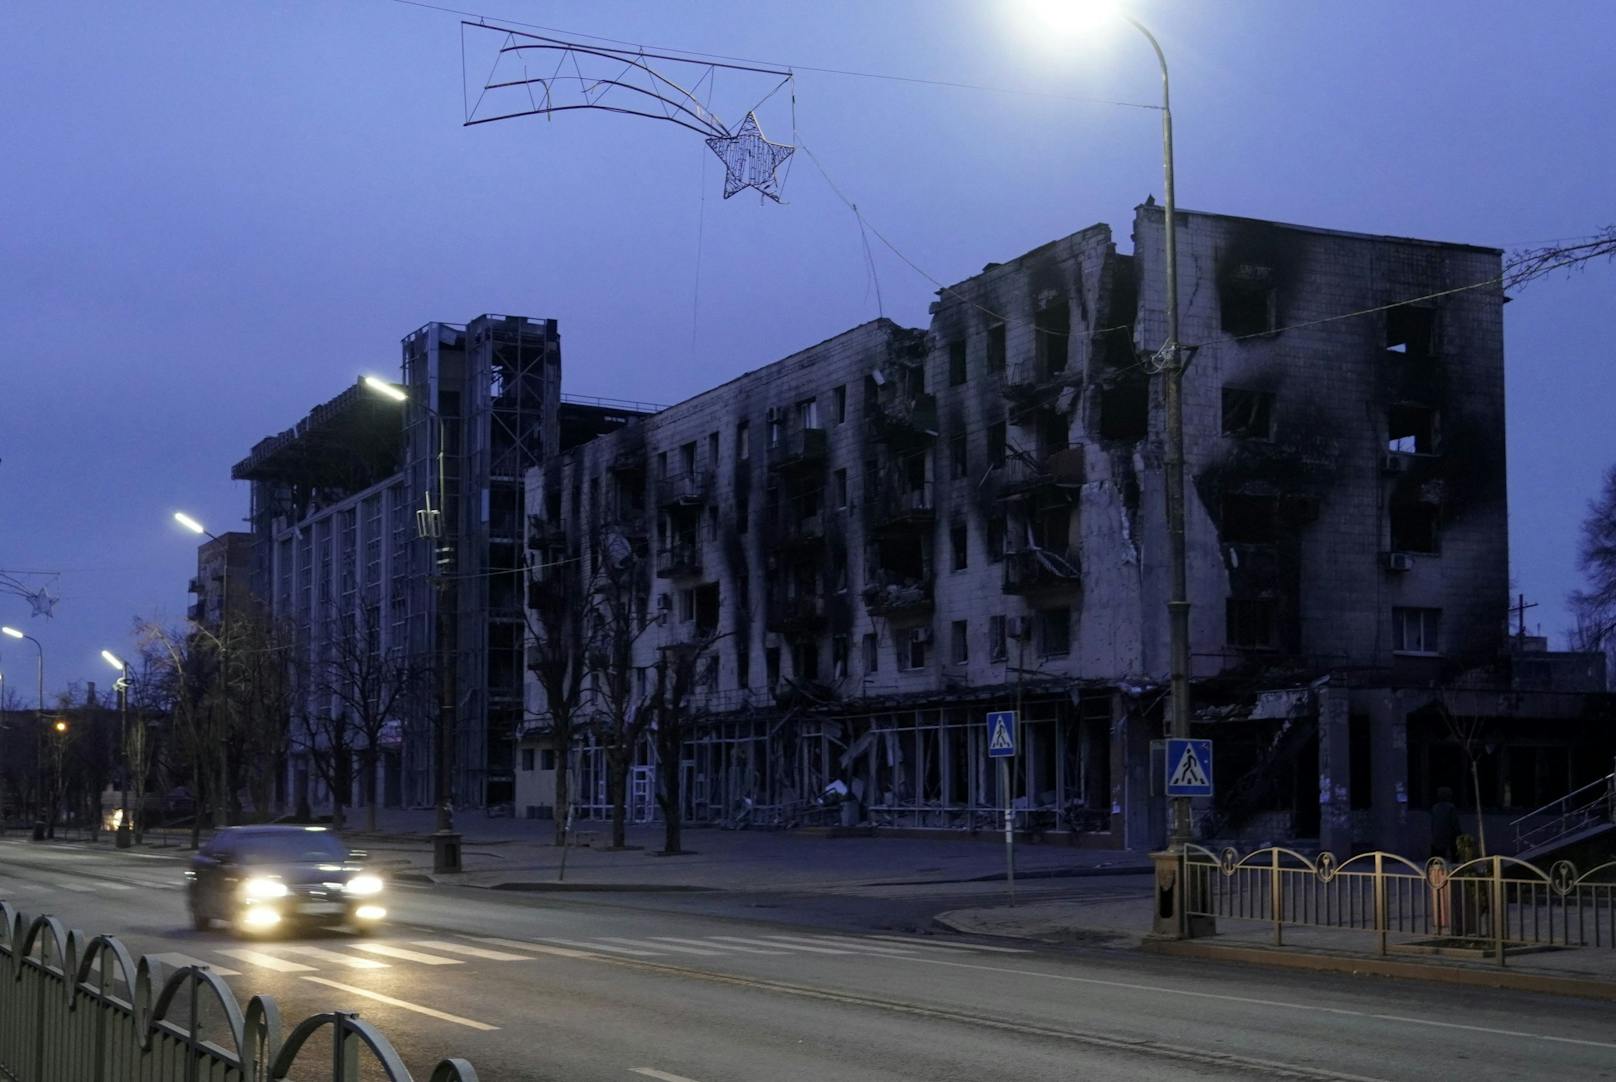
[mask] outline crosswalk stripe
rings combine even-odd
[[[285,946],[282,950],[357,969],[373,969],[388,968],[388,964],[369,959],[314,947],[302,946]]]
[[[470,937],[482,942],[542,954],[573,958],[592,959],[597,956],[581,951],[537,943],[494,937],[476,936]]]
[[[413,941],[412,945],[432,948],[451,953],[463,954],[472,957],[496,961],[509,961],[528,960],[527,956],[481,948],[445,941],[424,940],[422,941]]]
[[[740,953],[762,955],[783,956],[789,952],[777,949],[765,949],[746,947],[733,944],[722,944],[724,950]],[[653,941],[665,943],[680,943],[700,947],[719,946],[707,940],[692,939],[680,937],[655,936],[647,938]]]
[[[790,951],[835,955],[845,955],[853,952],[847,950],[780,941],[791,937],[770,937],[761,939],[727,936],[714,936],[713,939],[766,947],[773,947]]]
[[[147,955],[149,959],[163,963],[173,968],[178,969],[193,965],[207,968],[215,974],[221,976],[234,976],[239,975],[240,971],[221,966],[214,965],[203,960],[181,953],[169,952],[165,953]]]
[[[352,946],[357,950],[386,957],[435,966],[444,965],[459,965],[464,963],[459,959],[446,958],[382,944],[370,943],[357,943]]]
[[[219,953],[247,963],[278,972],[315,972],[315,967],[291,961],[260,952],[246,949],[221,949]]]
[[[1031,952],[1024,949],[1002,947],[971,943],[943,943],[921,942],[911,938],[881,935],[871,935],[862,938],[905,944],[916,948],[946,951],[974,951],[1018,954]]]
[[[649,947],[656,950],[702,956],[718,956],[722,954],[722,950],[717,950],[675,945],[661,941],[651,942],[620,937],[602,937],[613,942]],[[661,937],[651,937],[656,940]]]
[[[916,956],[915,948],[902,946],[879,944],[848,937],[821,935],[811,937],[814,942],[823,942],[827,945],[848,947],[848,948],[890,956]]]
[[[541,942],[558,944],[587,951],[606,952],[645,957],[653,957],[663,952],[659,950],[644,950],[588,941],[583,941],[551,937],[547,937]]]
[[[134,888],[129,883],[119,883],[108,881],[99,881],[97,887],[98,890],[111,891],[126,891]]]

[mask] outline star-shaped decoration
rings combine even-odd
[[[52,618],[54,605],[59,599],[49,593],[48,588],[43,586],[38,590],[25,596],[32,606],[34,616],[44,615]]]
[[[726,169],[724,198],[728,198],[746,188],[755,188],[763,195],[779,202],[778,182],[774,172],[795,152],[793,146],[771,142],[763,136],[754,113],[749,112],[735,135],[706,138],[706,143],[723,162]]]

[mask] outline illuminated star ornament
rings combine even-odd
[[[747,188],[755,188],[763,195],[780,203],[776,170],[795,152],[793,146],[771,142],[762,133],[754,114],[749,112],[737,132],[732,136],[706,138],[706,143],[726,166],[724,198],[728,198]]]

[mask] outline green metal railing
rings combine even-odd
[[[329,1012],[308,1017],[284,1035],[278,1008],[270,997],[254,996],[243,1010],[229,987],[217,975],[198,965],[177,969],[161,980],[158,966],[143,956],[137,963],[118,939],[68,930],[53,916],[26,918],[9,904],[0,900],[0,1078],[8,1082],[280,1082],[291,1078],[357,1082],[362,1076],[396,1082],[413,1082],[413,1077],[384,1035],[350,1012]],[[441,1060],[430,1076],[430,1082],[477,1082],[476,1072],[465,1060]],[[329,1031],[329,1064],[305,1049],[312,1037]]]

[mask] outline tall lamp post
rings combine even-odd
[[[122,770],[121,812],[115,835],[115,846],[120,849],[130,848],[132,841],[129,802],[129,781],[130,769],[128,739],[128,696],[131,678],[129,665],[107,650],[102,650],[101,655],[111,666],[121,671],[122,676],[115,686],[119,694],[120,724],[120,745],[123,757]]]
[[[40,642],[32,636],[9,626],[4,626],[0,628],[0,633],[15,639],[26,640],[34,645],[37,653],[37,683],[38,701],[37,728],[39,736],[36,745],[43,744],[44,711],[43,649]],[[44,763],[40,762],[39,767],[39,785],[43,786]],[[42,831],[36,829],[35,835],[37,841],[42,835]]]
[[[175,511],[172,516],[178,524],[195,534],[204,535],[222,545],[223,572],[221,578],[220,619],[219,633],[216,637],[206,628],[204,619],[194,621],[199,630],[214,640],[219,652],[219,678],[224,701],[226,721],[230,725],[232,710],[232,700],[229,693],[228,648],[228,621],[230,605],[228,576],[230,556],[228,545],[217,535],[206,529],[200,521],[182,511]],[[224,761],[226,740],[220,739],[217,744],[220,758],[214,823],[221,827],[228,822],[230,803],[226,791],[229,785],[228,764]],[[205,618],[206,594],[202,592],[200,603],[203,609],[198,615]]]
[[[454,829],[451,797],[450,771],[456,715],[455,629],[454,622],[455,585],[451,573],[454,567],[454,536],[445,528],[445,463],[446,431],[442,416],[425,401],[413,400],[436,424],[436,509],[428,492],[424,510],[417,512],[419,537],[436,542],[432,575],[436,600],[436,642],[438,689],[438,741],[435,776],[436,827],[434,835],[434,871],[441,874],[461,871],[460,836]],[[362,381],[367,388],[387,398],[401,403],[413,401],[404,389],[378,377],[366,375]]]

